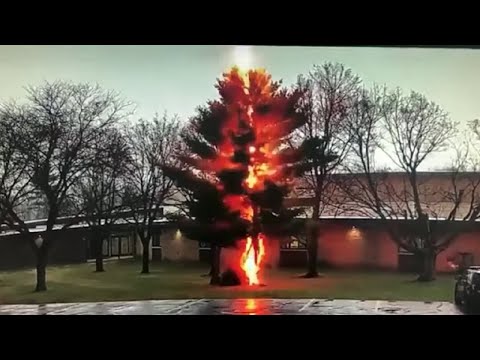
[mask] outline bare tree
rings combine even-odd
[[[464,161],[459,157],[448,173],[450,185],[432,185],[432,175],[423,173],[418,169],[428,160],[431,155],[445,150],[449,140],[456,135],[457,124],[437,105],[414,91],[405,96],[399,89],[390,92],[376,86],[373,90],[360,92],[355,104],[355,110],[349,114],[349,129],[351,133],[351,160],[346,167],[350,175],[344,175],[341,184],[342,192],[345,197],[336,200],[342,204],[343,209],[356,212],[366,216],[379,218],[392,239],[402,248],[422,258],[422,269],[419,277],[419,281],[429,281],[435,279],[435,263],[437,254],[446,248],[458,236],[458,227],[450,222],[456,219],[471,221],[478,218],[478,177],[466,176],[462,172]],[[376,164],[376,156],[382,151],[397,168],[396,172],[388,171]],[[471,210],[459,211],[460,207],[465,208],[467,196],[472,200],[467,205]]]
[[[31,183],[31,179],[27,171],[27,167],[16,146],[17,132],[17,128],[10,118],[0,114],[0,224],[8,226],[16,230],[22,228],[17,223],[23,220],[16,215],[22,213],[22,207],[29,203],[30,199],[35,196],[34,189]]]
[[[122,216],[123,205],[121,199],[124,182],[123,176],[126,171],[130,156],[126,138],[115,128],[106,128],[93,146],[94,156],[94,162],[74,186],[74,197],[72,202],[91,231],[93,248],[96,261],[96,272],[103,272],[103,244],[110,234],[112,225]]]
[[[175,194],[175,188],[173,182],[163,174],[162,167],[177,162],[176,152],[180,138],[180,123],[177,117],[169,118],[166,114],[161,117],[156,116],[152,121],[138,120],[140,121],[126,130],[132,152],[132,161],[127,173],[125,192],[123,196],[125,205],[129,210],[129,216],[128,220],[133,222],[143,247],[142,273],[149,273],[149,246],[153,234],[154,222],[160,213],[161,209]]]
[[[67,82],[55,82],[27,88],[28,95],[26,104],[22,106],[13,103],[3,106],[1,110],[3,118],[16,126],[15,148],[34,191],[45,199],[47,214],[46,231],[43,237],[43,242],[35,242],[28,228],[17,212],[12,212],[9,226],[29,237],[35,246],[37,278],[36,291],[46,291],[46,269],[48,252],[52,244],[54,227],[61,212],[67,202],[73,186],[93,164],[95,160],[93,145],[98,141],[103,129],[114,124],[126,115],[129,104],[121,100],[116,93],[102,90],[99,86],[94,86],[87,84],[74,84]],[[73,223],[69,223],[62,226],[64,229]]]
[[[337,189],[333,176],[339,168],[348,152],[350,134],[347,128],[347,118],[352,106],[352,101],[358,91],[361,80],[349,69],[340,64],[327,63],[316,67],[306,76],[299,76],[297,86],[303,94],[301,101],[302,112],[306,119],[306,124],[294,135],[297,142],[305,141],[309,148],[307,156],[313,164],[312,169],[304,174],[302,184],[298,190],[302,190],[312,198],[312,204],[311,223],[307,230],[308,270],[305,277],[317,277],[318,239],[320,235],[318,221],[329,205]],[[302,191],[296,192],[302,195]]]

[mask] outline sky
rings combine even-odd
[[[235,63],[247,61],[245,52],[234,46],[196,45],[110,46],[106,45],[86,46],[75,45],[67,46],[5,46],[0,46],[0,102],[24,98],[26,85],[36,85],[43,81],[66,80],[97,83],[105,88],[120,91],[124,97],[136,104],[135,117],[151,117],[157,112],[175,114],[186,120],[195,112],[196,107],[218,97],[214,86],[217,78]],[[271,73],[274,80],[282,79],[284,84],[288,85],[294,82],[299,74],[308,72],[316,64],[327,62],[339,62],[350,68],[363,79],[367,85],[375,83],[401,88],[406,91],[414,90],[424,94],[450,114],[452,119],[463,124],[480,116],[480,103],[477,98],[480,93],[480,50],[460,49],[379,48],[357,47],[344,48],[326,47],[277,47],[255,46],[250,48],[250,65],[264,68]],[[441,166],[443,161],[441,155],[430,161],[429,167]]]

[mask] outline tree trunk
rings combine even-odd
[[[426,282],[435,280],[436,270],[436,254],[434,250],[432,249],[426,249],[426,250],[422,255],[422,267],[421,272],[418,278],[418,281]]]
[[[215,255],[214,247],[212,244],[210,247],[210,269],[208,275],[209,276],[211,277],[214,273],[214,269]]]
[[[95,259],[95,263],[96,267],[95,272],[104,272],[103,253],[103,236],[99,233],[94,233]]]
[[[318,259],[318,245],[317,241],[318,241],[317,237],[312,234],[307,238],[307,242],[308,262],[307,273],[305,274],[305,278],[313,278],[318,277],[317,265]]]
[[[38,249],[36,251],[36,287],[35,292],[42,292],[47,290],[46,281],[46,276],[47,254],[47,250],[44,244]]]
[[[202,274],[201,277],[211,277],[214,272],[213,266],[214,260],[213,262],[214,257],[214,253],[213,246],[211,246],[209,254],[209,262],[210,268],[208,273],[206,274]]]
[[[141,273],[144,274],[149,274],[149,239],[146,239],[142,241],[143,250],[142,255],[142,269]]]
[[[306,278],[314,278],[319,276],[317,271],[318,253],[318,228],[319,224],[317,219],[314,219],[308,224],[307,229],[307,250],[308,256],[307,273],[303,276]]]
[[[103,257],[101,253],[96,258],[95,265],[96,263],[96,267],[95,272],[104,272],[105,270],[104,271],[103,261]]]
[[[217,246],[212,245],[211,248],[212,253],[213,251],[212,258],[212,265],[211,272],[212,272],[211,276],[210,285],[219,285],[220,283],[220,260],[221,248]]]

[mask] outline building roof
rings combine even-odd
[[[38,219],[34,220],[25,221],[25,223],[28,227],[30,232],[33,233],[42,232],[46,231],[46,227],[47,219]],[[154,224],[159,224],[168,223],[171,221],[165,217],[172,213],[174,207],[170,207],[163,208],[162,216],[159,218],[154,220]],[[73,219],[73,216],[59,217],[56,223],[53,228],[54,231],[62,229],[67,222]],[[12,235],[17,233],[19,231],[11,230],[4,225],[1,227],[5,230],[0,233],[0,236]],[[85,228],[89,226],[87,222],[80,220],[78,223],[68,226],[68,228]],[[115,225],[123,225],[134,224],[134,222],[121,218],[115,221]]]
[[[321,209],[320,219],[379,219],[378,215],[372,211],[354,204],[347,204],[343,202],[340,206],[334,206],[324,205]],[[313,197],[298,195],[302,191],[293,191],[293,196],[284,200],[284,205],[289,208],[303,208],[305,212],[298,217],[300,218],[310,218],[312,214],[312,207],[314,203]],[[445,201],[435,201],[435,203],[428,204],[424,204],[424,211],[428,213],[432,219],[441,220],[447,219],[449,214],[452,209],[452,203]],[[37,219],[24,222],[29,226],[31,232],[42,232],[46,230],[46,225],[47,219]],[[154,221],[158,224],[170,222],[167,216],[177,212],[177,207],[168,205],[162,207],[163,211],[162,216],[158,219]],[[452,176],[453,172],[443,171],[435,171],[433,172],[420,172],[416,174],[421,178],[429,177],[438,178]],[[463,203],[458,207],[456,216],[454,220],[458,221],[464,217],[468,212],[470,207],[468,203]],[[74,217],[58,217],[54,230],[61,229],[67,222]],[[394,203],[389,204],[396,212],[399,220],[406,218],[403,214],[406,209],[399,208],[399,205]],[[405,176],[405,172],[378,172],[374,176]],[[461,172],[457,174],[461,177],[480,177],[480,173],[474,172]],[[355,174],[340,173],[331,175],[335,177],[361,176],[366,174],[359,173]],[[69,226],[69,228],[83,228],[88,226],[85,222],[81,222],[74,225]],[[16,233],[16,231],[8,230],[4,224],[1,229],[7,229],[0,236]],[[115,224],[122,225],[133,223],[120,218]],[[305,190],[301,183],[297,185],[297,189]],[[409,207],[413,209],[412,203]]]

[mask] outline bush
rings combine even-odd
[[[236,273],[236,272],[231,269],[229,269],[222,273],[220,281],[220,286],[237,286],[241,285],[241,281],[239,277]]]

